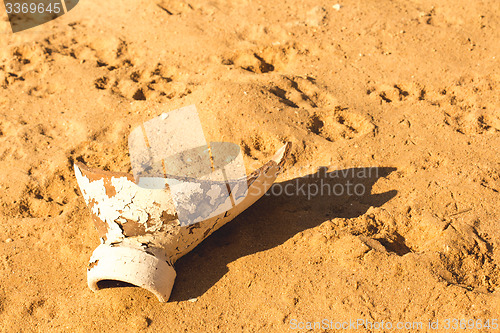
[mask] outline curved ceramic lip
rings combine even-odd
[[[99,281],[109,280],[125,282],[147,290],[154,294],[160,302],[165,302],[169,299],[176,275],[174,268],[167,261],[161,260],[141,250],[127,247],[116,247],[106,244],[101,244],[93,252],[87,272],[87,282],[90,289],[95,292],[101,289],[98,284]]]

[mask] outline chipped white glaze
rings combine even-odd
[[[96,226],[104,242],[92,258],[89,267],[88,280],[90,288],[97,291],[99,279],[109,279],[109,273],[114,279],[142,286],[145,282],[140,279],[142,273],[126,274],[118,267],[104,267],[110,265],[109,261],[98,257],[108,253],[115,253],[113,248],[127,248],[136,255],[136,261],[159,265],[165,261],[170,267],[179,258],[191,250],[212,233],[223,225],[230,221],[264,195],[274,182],[290,152],[290,144],[287,144],[277,152],[273,159],[247,177],[243,181],[249,186],[246,195],[236,199],[234,206],[227,202],[222,203],[226,208],[219,214],[190,225],[182,226],[177,215],[169,184],[173,179],[152,178],[148,179],[141,178],[138,185],[130,174],[108,172],[88,168],[80,163],[75,164],[75,174],[83,196],[92,213]],[[221,185],[213,186],[207,181],[208,186],[202,186],[211,197],[217,197]],[[141,182],[155,182],[155,188],[140,187]],[[148,273],[144,265],[138,265],[150,279],[152,275]],[[160,300],[168,298],[166,291],[156,291],[163,295]],[[193,182],[193,192],[203,190]],[[150,280],[148,290],[159,284]],[[236,188],[241,180],[237,180],[232,188]],[[197,202],[190,202],[194,210]],[[180,177],[178,181],[189,181]],[[175,275],[169,274],[169,278],[173,279]],[[116,265],[125,265],[122,261]],[[151,259],[147,256],[152,256],[157,259]],[[159,275],[154,275],[156,280]],[[157,186],[161,182],[162,186]]]

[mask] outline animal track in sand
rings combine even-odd
[[[412,246],[417,246],[424,252],[431,251],[437,254],[436,259],[439,269],[436,270],[436,274],[450,284],[458,285],[470,290],[475,289],[485,292],[493,292],[493,286],[497,284],[500,277],[500,272],[498,267],[494,263],[492,255],[493,245],[471,225],[465,223],[452,220],[441,220],[435,216],[422,216],[421,222],[414,221],[411,225],[417,226],[413,232],[421,235],[411,242],[417,242]],[[430,228],[430,230],[424,231],[421,230]]]
[[[484,165],[479,165],[471,169],[467,170],[467,177],[471,182],[479,184],[479,185],[496,193],[500,193],[500,172],[496,168]]]
[[[485,77],[463,77],[453,84],[439,90],[431,104],[443,107],[445,118],[444,122],[454,130],[460,133],[468,135],[495,133],[500,132],[500,116],[497,111],[498,92],[500,87],[499,78],[487,76]]]
[[[179,70],[173,66],[163,66],[160,62],[155,65],[134,63],[134,50],[130,50],[130,45],[125,40],[114,37],[92,37],[88,36],[82,37],[80,32],[87,27],[76,22],[69,24],[73,30],[62,33],[56,33],[31,45],[18,46],[5,49],[0,56],[0,87],[6,89],[22,89],[32,96],[43,97],[54,93],[59,89],[53,84],[45,82],[44,77],[52,72],[51,63],[62,58],[66,61],[74,60],[74,66],[91,65],[103,73],[93,81],[95,88],[101,90],[107,90],[124,98],[136,100],[157,99],[181,97],[191,94],[190,85],[182,81],[173,81]]]
[[[243,69],[258,74],[267,73],[276,71],[281,72],[285,71],[289,65],[295,60],[295,58],[300,52],[299,48],[293,44],[288,44],[284,46],[277,46],[265,47],[260,49],[254,50],[238,51],[230,55],[223,57],[222,62],[225,65]]]
[[[19,182],[20,187],[24,183],[25,188],[20,193],[15,200],[2,200],[0,210],[3,215],[14,217],[34,217],[53,216],[61,213],[61,207],[66,201],[67,184],[66,180],[71,176],[60,174],[54,170],[53,162],[48,159],[34,159],[27,170],[18,170],[25,180]],[[50,146],[59,133],[57,128],[49,124],[40,124],[32,126],[25,124],[22,120],[17,123],[8,120],[2,121],[6,133],[5,137],[0,137],[0,160],[8,165],[15,165],[20,159],[22,163],[27,162],[27,157],[37,154],[41,147]]]
[[[0,88],[7,89],[20,89],[31,95],[38,97],[42,97],[53,94],[55,89],[49,82],[43,85],[40,82],[46,74],[48,70],[48,66],[46,62],[48,54],[46,49],[35,43],[32,45],[25,45],[6,48],[0,56]]]
[[[434,214],[427,211],[413,211],[409,206],[398,213],[394,212],[390,213],[382,208],[372,208],[364,215],[356,219],[354,224],[349,228],[351,233],[363,235],[379,242],[384,248],[375,243],[371,247],[377,250],[392,252],[398,255],[402,255],[413,252],[429,259],[433,268],[433,273],[440,278],[451,284],[460,286],[467,289],[476,289],[482,292],[493,292],[495,286],[500,278],[500,269],[493,261],[493,244],[488,241],[487,235],[480,235],[473,225],[458,221],[452,217],[441,218]],[[409,229],[405,226],[399,230],[399,225],[413,226]],[[369,247],[371,242],[365,242]]]
[[[113,125],[102,129],[90,136],[89,140],[68,149],[66,156],[68,156],[67,163],[58,164],[46,159],[33,161],[27,171],[28,181],[24,184],[24,188],[18,198],[12,202],[3,200],[0,206],[0,213],[5,216],[16,217],[46,217],[61,215],[65,210],[67,204],[74,201],[78,195],[76,189],[68,185],[74,178],[73,164],[77,161],[83,162],[89,165],[107,170],[117,170],[130,171],[128,156],[128,148],[127,137],[128,127],[123,125]],[[50,134],[52,130],[37,125],[35,128],[25,132],[31,134],[25,138],[30,141],[32,146],[34,141],[38,141]],[[17,146],[21,146],[20,142]]]
[[[333,142],[340,140],[351,139],[365,135],[374,131],[375,127],[371,121],[365,116],[351,112],[345,108],[335,107],[337,108],[324,110],[326,109],[317,110],[309,119],[307,125],[307,129],[311,132],[322,137],[327,140]]]
[[[336,98],[329,92],[327,88],[317,83],[315,79],[310,77],[281,75],[273,80],[271,88],[268,89],[270,93],[279,98],[280,102],[288,106],[295,108],[301,108],[308,109],[322,107],[334,107],[338,105]]]
[[[35,315],[36,310],[43,307],[46,301],[44,298],[38,298],[37,300],[30,302],[29,306],[26,307],[26,310],[27,314],[31,316]]]
[[[77,194],[72,192],[71,187],[68,187],[68,179],[72,179],[69,171],[59,170],[46,174],[46,169],[52,167],[48,161],[41,161],[33,165],[28,172],[30,179],[23,190],[20,196],[13,201],[3,201],[0,207],[0,211],[4,216],[28,218],[47,217],[51,217],[63,214],[64,206],[71,200],[75,199]]]
[[[149,67],[139,69],[139,66],[120,68],[116,68],[105,75],[96,79],[94,82],[95,88],[102,90],[108,90],[127,99],[142,100],[161,99],[163,97],[169,99],[176,97],[183,97],[191,93],[189,84],[174,80],[177,72],[177,68],[164,66],[159,62],[154,68]]]
[[[340,106],[337,100],[327,89],[316,82],[316,80],[310,77],[302,77],[298,76],[294,77],[281,76],[279,79],[275,80],[269,92],[278,98],[280,102],[289,107],[305,109],[308,116],[300,121],[306,128],[310,132],[332,142],[345,139],[352,139],[373,132],[375,128],[374,124],[366,116],[354,113],[347,109]]]
[[[34,126],[29,126],[22,120],[14,121],[4,116],[4,119],[0,119],[0,129],[2,133],[0,136],[0,161],[14,162],[25,158],[29,155],[35,153],[41,145],[50,145],[52,142],[56,133],[53,126],[39,124]]]
[[[445,112],[445,124],[449,126],[457,132],[468,135],[492,133],[500,132],[500,118],[494,114],[487,114],[483,112],[460,113],[453,115],[449,113]]]
[[[243,154],[251,159],[246,161],[246,166],[252,169],[254,168],[258,168],[262,165],[260,163],[252,164],[259,160],[265,160],[271,153],[275,147],[281,147],[286,140],[281,139],[277,137],[271,133],[263,131],[257,128],[255,128],[250,136],[246,136],[240,143],[241,149]]]
[[[155,3],[159,10],[170,16],[186,16],[194,12],[202,16],[206,16],[211,17],[215,14],[243,4],[248,4],[248,0],[228,1],[226,0],[206,1],[176,0],[157,0]]]
[[[381,102],[379,103],[389,103],[398,102],[413,101],[424,100],[425,98],[426,92],[425,88],[417,84],[411,84],[407,85],[403,84],[395,84],[391,85],[383,84],[377,85],[370,85],[367,91],[367,95],[373,96],[375,98]]]
[[[463,77],[446,87],[435,89],[430,89],[418,83],[376,84],[368,83],[367,94],[382,104],[402,104],[425,103],[430,106],[439,108],[444,113],[444,124],[457,132],[468,135],[495,133],[500,132],[500,118],[496,110],[496,101],[498,97],[499,79],[494,77],[487,76],[483,77]]]
[[[163,0],[156,2],[156,5],[169,15],[181,15],[189,12],[193,10],[193,6],[189,3],[181,0]]]

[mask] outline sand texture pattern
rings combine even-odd
[[[305,1],[197,0],[83,0],[72,10],[52,22],[12,35],[3,6],[0,11],[0,332],[289,332],[292,322],[361,320],[398,322],[457,319],[500,319],[500,1],[430,0]],[[162,304],[148,291],[137,288],[110,288],[93,293],[86,285],[87,262],[100,239],[78,187],[72,166],[75,162],[110,171],[131,172],[127,140],[132,129],[164,112],[193,104],[197,106],[207,140],[233,142],[242,147],[248,172],[259,168],[287,141],[292,142],[291,156],[271,192],[175,263],[177,277],[169,303]]]

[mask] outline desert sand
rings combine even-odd
[[[281,1],[219,0],[134,0],[110,1],[82,0],[73,10],[55,20],[35,28],[12,34],[3,5],[0,15],[0,331],[11,332],[288,332],[296,325],[321,321],[424,322],[423,331],[440,331],[427,328],[429,321],[452,319],[482,321],[500,319],[500,92],[500,3],[495,0],[474,1],[456,0]],[[86,284],[87,260],[100,241],[73,174],[74,161],[112,171],[130,172],[127,139],[131,130],[159,114],[195,103],[208,140],[234,142],[242,147],[248,172],[260,166],[287,140],[293,143],[292,157],[271,192],[176,263],[177,278],[169,303],[161,303],[148,291],[138,288],[112,288],[93,293]],[[337,189],[335,193],[314,193],[314,188]],[[358,185],[358,193],[347,193],[348,184]],[[288,194],[278,191],[290,183]],[[336,331],[317,327],[311,331]],[[360,326],[356,331],[371,331]]]

